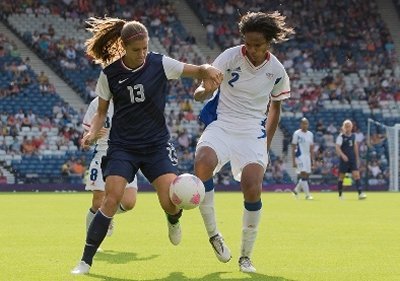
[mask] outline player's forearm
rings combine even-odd
[[[267,140],[267,148],[269,149],[271,145],[273,137],[277,128],[279,122],[281,107],[281,102],[279,101],[272,101],[270,105],[266,124]]]
[[[294,145],[292,145],[292,162],[295,163],[295,158],[296,150],[296,146]]]
[[[103,113],[96,112],[92,120],[89,133],[92,135],[96,136],[100,131],[100,130],[103,126],[106,115],[107,114],[101,114]]]
[[[336,153],[339,157],[343,158],[344,154],[341,150],[340,147],[336,146]]]

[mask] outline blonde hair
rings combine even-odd
[[[344,134],[345,132],[345,128],[348,123],[352,128],[353,126],[353,124],[351,120],[349,119],[347,119],[343,121],[342,127],[341,129]]]
[[[106,17],[100,18],[91,17],[85,22],[88,25],[87,30],[93,34],[93,36],[85,41],[86,53],[94,59],[95,63],[101,64],[104,66],[109,64],[125,54],[125,50],[122,43],[127,44],[132,40],[144,39],[144,38],[148,37],[148,32],[146,27],[141,23],[137,21],[126,21],[122,19]]]

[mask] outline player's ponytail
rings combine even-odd
[[[122,56],[125,52],[123,46],[122,48],[121,32],[126,22],[126,21],[121,19],[115,18],[108,18],[110,17],[100,18],[90,17],[86,22],[88,26],[87,30],[93,33],[92,37],[86,40],[85,44],[86,48],[86,53],[94,59],[95,63],[106,65],[110,63],[115,60],[118,56]]]

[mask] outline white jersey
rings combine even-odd
[[[296,158],[298,158],[301,156],[311,157],[310,153],[310,149],[313,144],[314,144],[313,137],[313,133],[309,131],[304,132],[300,129],[299,129],[294,132],[292,140],[292,144],[297,145],[296,154]]]
[[[290,97],[290,89],[289,78],[283,66],[274,55],[268,53],[266,59],[262,65],[255,67],[246,56],[246,50],[243,44],[229,49],[220,54],[212,64],[224,73],[224,78],[220,87],[213,95],[219,99],[216,109],[216,119],[226,123],[227,129],[251,129],[260,126],[265,119],[268,104],[270,100],[277,101],[283,100]]]
[[[100,153],[97,153],[101,156],[105,155],[108,147],[108,143],[109,133],[111,126],[111,122],[114,111],[114,108],[112,100],[110,100],[106,119],[105,120],[104,127],[108,129],[108,133],[104,136],[101,138],[97,140],[95,150]],[[84,117],[83,120],[82,126],[85,131],[89,131],[91,126],[91,122],[94,116],[97,111],[99,98],[97,97],[93,99],[89,105]]]

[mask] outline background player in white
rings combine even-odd
[[[300,129],[296,130],[293,134],[292,143],[292,153],[293,167],[297,169],[297,173],[299,178],[293,192],[297,198],[299,192],[303,190],[306,196],[307,201],[313,199],[309,191],[309,185],[308,180],[310,172],[311,174],[314,158],[314,148],[313,133],[308,130],[309,124],[308,120],[306,118],[302,118],[300,124]]]
[[[101,166],[102,157],[105,156],[109,144],[107,143],[111,126],[111,122],[114,111],[113,103],[111,101],[104,124],[104,126],[96,142],[94,149],[94,155],[89,167],[88,173],[86,177],[86,183],[85,190],[92,191],[92,204],[88,211],[86,218],[86,229],[87,231],[97,211],[100,207],[103,201],[105,194],[105,183],[103,177]],[[131,210],[134,206],[136,202],[137,190],[137,178],[135,177],[133,181],[127,184],[124,194],[116,214]],[[85,114],[82,125],[84,130],[84,137],[89,131],[93,117],[97,111],[98,105],[98,97],[97,97],[91,101]],[[112,221],[107,232],[107,236],[111,236],[113,231],[114,222]]]
[[[206,191],[205,199],[200,206],[200,209],[211,244],[218,259],[222,262],[228,262],[231,258],[230,252],[217,228],[214,207],[214,188],[212,178],[226,162],[230,162],[234,178],[241,183],[241,187],[244,197],[244,206],[242,228],[242,238],[239,262],[239,269],[244,272],[252,272],[256,271],[250,259],[258,229],[262,207],[261,196],[263,178],[268,162],[268,150],[279,121],[281,106],[281,101],[290,97],[290,88],[288,76],[283,66],[274,55],[269,52],[273,42],[279,42],[287,40],[287,36],[294,33],[292,28],[286,27],[285,22],[285,17],[276,12],[271,13],[249,12],[240,19],[239,29],[244,40],[244,44],[226,50],[216,58],[212,65],[224,72],[224,79],[218,90],[213,93],[207,92],[201,84],[196,90],[194,96],[196,100],[201,101],[214,96],[207,103],[200,114],[200,118],[207,126],[198,142],[195,159],[195,174],[205,183]],[[211,81],[204,81],[205,86]]]

